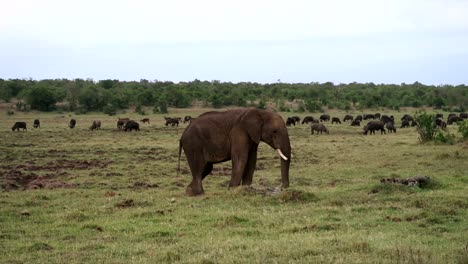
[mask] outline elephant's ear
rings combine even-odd
[[[240,124],[241,128],[248,133],[249,137],[257,144],[259,143],[262,135],[262,131],[264,122],[259,112],[255,109],[250,109],[245,112],[241,117]]]

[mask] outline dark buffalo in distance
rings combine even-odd
[[[411,121],[411,126],[414,127],[418,125],[418,123],[414,120]]]
[[[408,114],[405,114],[401,119],[401,121],[407,120],[406,121],[410,122],[414,120],[412,116]]]
[[[184,124],[188,122],[189,124],[192,118],[191,116],[185,116],[183,122]]]
[[[403,128],[410,127],[410,122],[409,121],[404,119],[402,122],[401,127],[399,128]]]
[[[69,123],[69,126],[72,130],[76,125],[76,120],[75,119],[71,119]]]
[[[337,117],[333,117],[332,120],[332,124],[336,123],[341,124],[341,122],[339,118]]]
[[[374,118],[376,119],[380,119],[381,118],[381,114],[380,113],[376,113],[375,115],[374,113]]]
[[[363,120],[363,116],[361,115],[357,115],[359,116],[356,116],[355,120],[357,120],[361,122]]]
[[[120,131],[121,130],[124,128],[126,122],[122,121],[123,120],[118,120],[117,123],[117,127]]]
[[[291,118],[293,117],[288,117],[286,121],[286,126],[289,126],[294,125],[294,127],[296,123],[295,119]]]
[[[363,119],[366,120],[371,119],[375,119],[375,118],[374,114],[364,114]]]
[[[459,116],[460,117],[464,119],[468,119],[468,113],[460,113]]]
[[[26,123],[27,122],[15,122],[15,123],[12,128],[12,131],[16,131],[14,130],[19,131],[21,128],[23,131],[27,130]]]
[[[443,114],[437,113],[439,114],[436,114],[435,118],[438,119],[436,118],[443,119]]]
[[[182,119],[178,117],[170,118],[172,117],[164,117],[165,121],[166,121],[165,126],[169,126],[169,125],[173,126],[177,126],[179,125],[179,121]]]
[[[94,121],[93,122],[90,128],[92,130],[99,130],[101,126],[101,121],[97,120],[96,122],[96,120]]]
[[[315,122],[313,121],[318,122],[315,118],[314,120],[314,117],[311,116],[308,116],[304,117],[301,123],[302,124],[314,123]]]
[[[363,132],[366,136],[367,135],[369,131],[371,135],[374,134],[375,136],[375,131],[381,130],[381,134],[386,134],[385,128],[384,127],[384,123],[381,121],[371,121],[363,128]]]
[[[132,130],[139,131],[140,131],[139,124],[138,122],[137,124],[137,122],[133,120],[129,120],[129,121],[125,123],[124,130],[125,132],[130,131],[134,131]]]
[[[450,116],[452,117],[448,118],[447,123],[448,125],[452,125],[453,123],[457,123],[463,121],[464,119],[460,117],[455,115],[456,116]]]
[[[440,128],[442,129],[446,129],[447,125],[447,123],[441,119],[440,118],[436,118],[435,121],[435,126]]]
[[[458,116],[454,113],[450,113],[447,118],[448,121],[452,116]]]
[[[394,123],[394,117],[392,116],[390,117],[386,115],[382,115],[380,119],[382,122],[386,123],[390,122]]]
[[[301,119],[300,117],[296,116],[292,116],[291,118],[297,123],[299,123]]]
[[[35,119],[33,123],[33,127],[36,128],[40,128],[40,123],[39,119]]]
[[[314,134],[314,131],[316,131],[318,135],[319,131],[321,135],[324,132],[328,134],[329,134],[329,130],[327,129],[323,123],[313,123],[311,126],[311,134]]]
[[[320,121],[321,122],[325,122],[330,120],[330,116],[328,114],[324,114],[319,117]]]
[[[345,115],[344,119],[343,117],[343,122],[347,122],[348,120],[353,121],[353,119],[354,119],[352,115]]]
[[[356,119],[351,122],[351,126],[360,126],[360,123],[361,121],[357,119]]]
[[[139,121],[143,123],[143,124],[146,123],[150,124],[150,122],[149,118],[145,118]]]
[[[391,122],[387,122],[385,126],[386,128],[389,132],[389,133],[394,132],[392,133],[396,133],[396,128],[393,122],[389,121]]]

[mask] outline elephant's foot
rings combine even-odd
[[[189,196],[194,196],[203,195],[204,193],[204,191],[201,185],[195,184],[193,182],[187,186],[186,190],[186,194]]]

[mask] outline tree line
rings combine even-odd
[[[187,108],[195,103],[216,108],[227,106],[253,106],[264,109],[270,103],[279,111],[318,112],[324,107],[348,110],[357,109],[383,107],[398,109],[402,107],[417,107],[426,106],[453,111],[465,111],[468,104],[468,87],[464,85],[427,85],[417,82],[410,84],[385,84],[363,83],[335,84],[331,82],[321,83],[316,82],[308,83],[285,83],[281,82],[264,84],[252,82],[244,82],[236,83],[215,81],[204,81],[196,80],[188,82],[152,81],[145,80],[135,81],[103,80],[95,81],[91,79],[47,79],[43,80],[21,79],[0,79],[0,100],[8,102],[14,98],[20,100],[17,105],[18,109],[33,109],[43,111],[61,110],[68,111],[102,111],[110,113],[131,107],[139,109],[143,107],[153,107],[154,111],[167,111],[167,107]]]

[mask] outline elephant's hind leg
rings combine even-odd
[[[213,163],[209,162],[204,166],[204,169],[202,175],[202,179],[204,179],[207,175],[211,173],[213,169]]]
[[[187,186],[186,190],[186,194],[190,196],[202,195],[204,192],[202,185],[203,174],[205,171],[206,163],[204,159],[196,154],[194,155],[187,155],[187,157],[194,157],[192,158],[187,158],[190,168],[192,175],[192,182]]]

